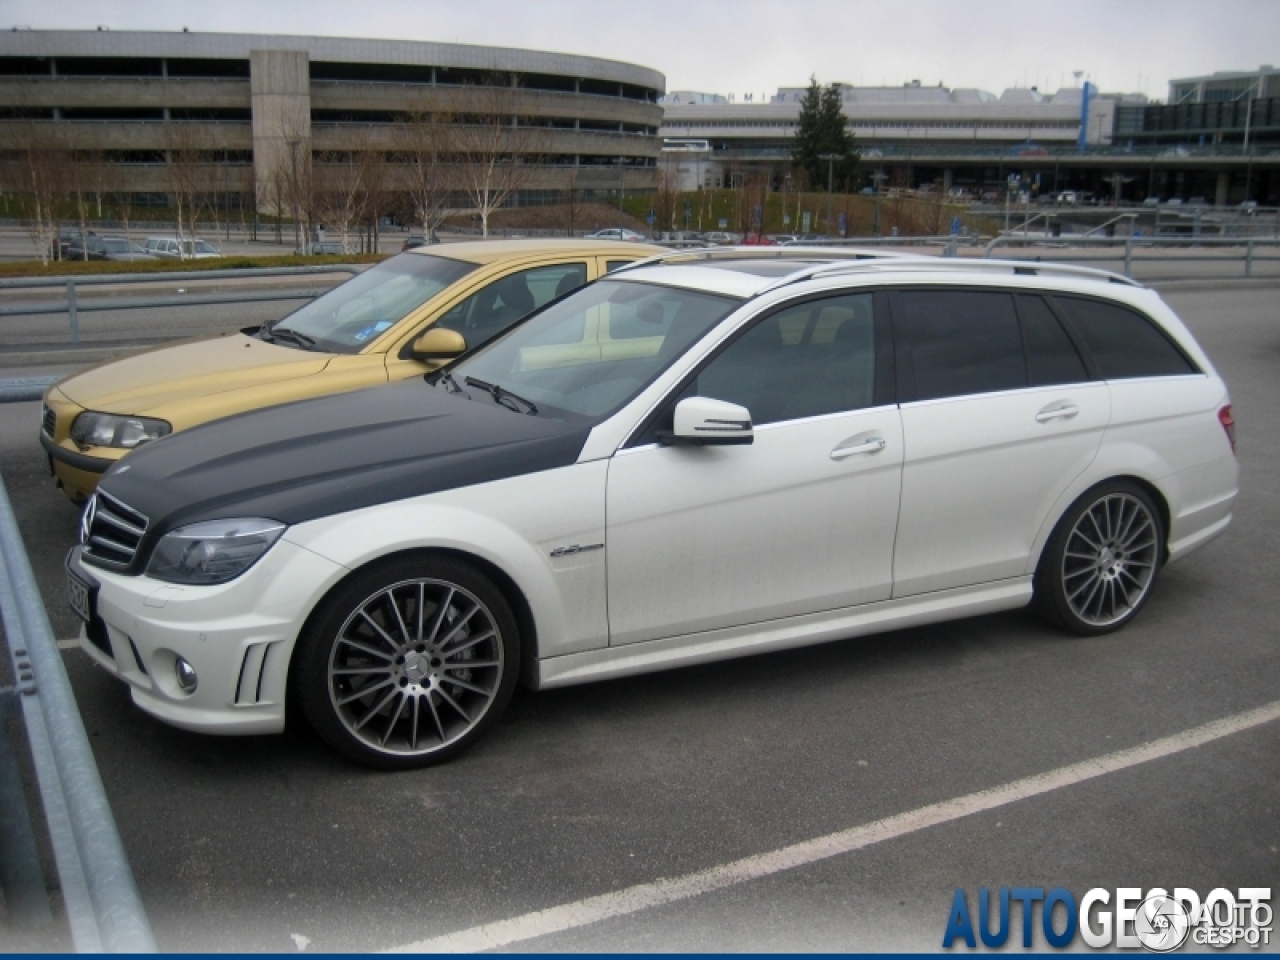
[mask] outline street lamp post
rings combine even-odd
[[[290,149],[291,157],[292,175],[291,194],[293,213],[295,240],[295,254],[300,254],[301,250],[299,234],[298,209],[298,196],[299,188],[297,162],[297,153],[298,141],[289,139],[288,144]]]
[[[619,175],[619,208],[620,214],[624,214],[624,169],[623,165],[625,162],[625,157],[615,157],[613,162],[618,165]],[[621,227],[621,218],[619,223]]]
[[[828,235],[830,235],[832,207],[833,169],[834,160],[842,157],[842,154],[834,153],[826,153],[819,155],[819,159],[824,159],[828,161],[828,200],[826,214],[826,230]]]
[[[888,176],[880,169],[870,176],[874,183],[875,199],[875,203],[873,225],[873,235],[880,236],[881,187],[882,181]]]

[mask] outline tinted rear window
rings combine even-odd
[[[925,291],[901,291],[893,296],[892,305],[895,341],[899,351],[899,383],[903,402],[1017,389],[1029,385],[1018,321],[1011,294],[985,291],[929,290]]]
[[[1016,301],[1021,322],[1031,386],[1044,386],[1083,382],[1090,379],[1078,352],[1058,320],[1040,296],[1019,296]]]
[[[1078,333],[1103,378],[1108,380],[1182,375],[1199,372],[1172,341],[1152,320],[1133,310],[1116,304],[1082,298],[1059,296],[1054,298]]]

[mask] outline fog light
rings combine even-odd
[[[175,661],[175,671],[178,684],[184,693],[191,694],[196,690],[198,681],[194,668],[183,658],[179,656]]]

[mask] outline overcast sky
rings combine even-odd
[[[820,81],[898,85],[918,78],[924,85],[975,86],[994,92],[1013,86],[1038,86],[1048,92],[1073,83],[1072,71],[1081,70],[1105,91],[1139,91],[1163,99],[1169,79],[1280,62],[1280,1],[1272,0],[763,0],[195,0],[0,0],[0,28],[179,30],[391,38],[534,48],[624,60],[662,70],[669,88],[762,96],[781,86],[801,86],[814,73]]]

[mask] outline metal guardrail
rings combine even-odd
[[[156,952],[156,944],[104,790],[88,738],[38,590],[4,484],[0,480],[0,606],[7,645],[58,872],[61,891],[74,945],[78,952]]]
[[[1056,262],[1113,262],[1122,255],[1124,276],[1131,277],[1135,250],[1162,249],[1229,248],[1229,252],[1217,254],[1210,253],[1144,254],[1136,258],[1140,262],[1242,262],[1244,278],[1251,278],[1255,263],[1280,261],[1280,255],[1270,255],[1257,252],[1259,248],[1280,248],[1280,240],[1260,238],[1245,239],[1201,237],[1033,237],[1004,234],[993,238],[983,250],[982,257],[988,259],[997,246],[1050,248],[1052,252],[1048,258]],[[1070,253],[1071,247],[1084,248],[1110,248],[1118,252],[1111,254]]]
[[[67,300],[57,303],[0,308],[0,318],[60,314],[67,314],[71,342],[80,342],[79,313],[90,312],[260,302],[279,300],[313,299],[325,291],[312,289],[308,290],[211,294],[185,294],[179,297],[149,297],[125,299],[105,299],[80,302],[77,288],[88,286],[236,279],[250,279],[340,273],[356,275],[366,268],[356,265],[338,265],[195,271],[173,271],[158,273],[69,276],[53,278],[19,278],[0,280],[0,293],[13,290],[66,288]]]

